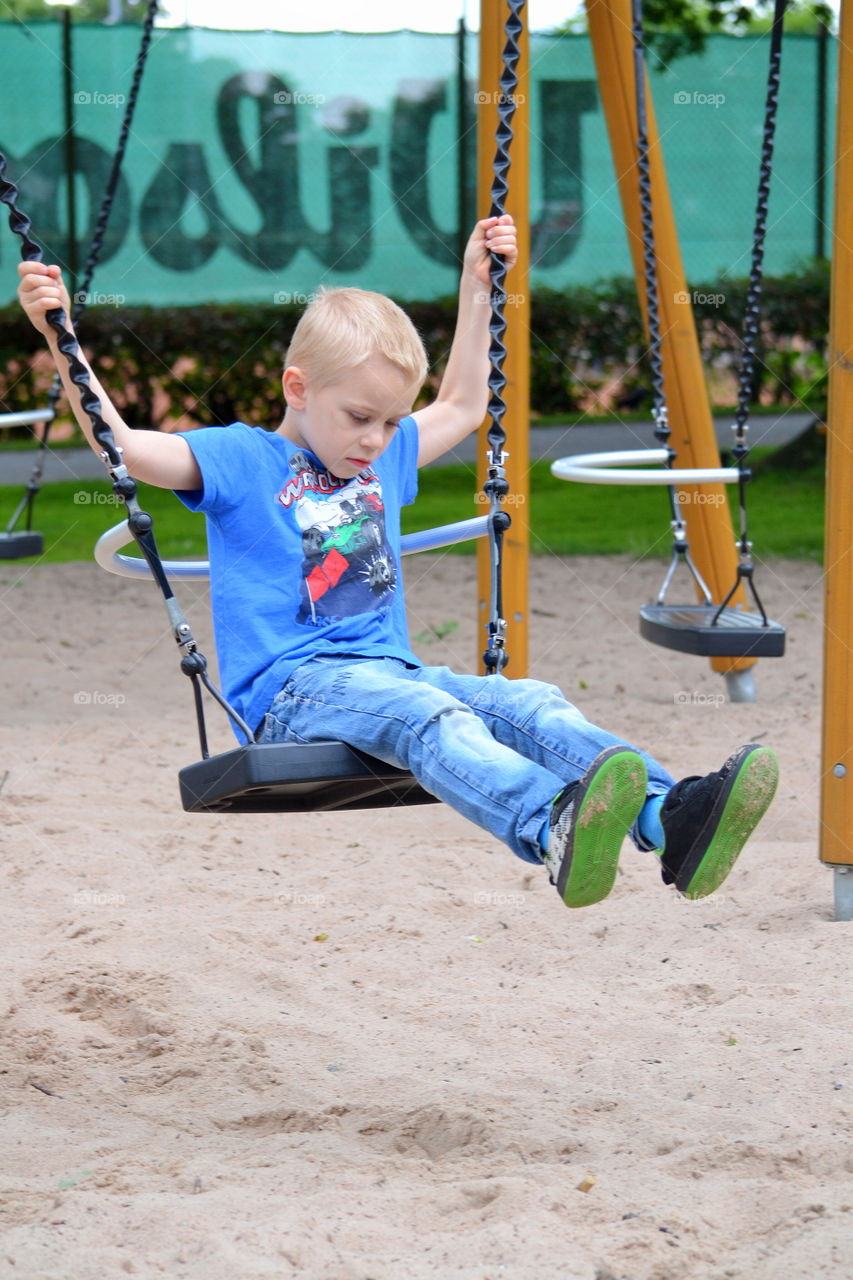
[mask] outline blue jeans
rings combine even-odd
[[[261,742],[306,742],[341,740],[389,764],[409,770],[423,787],[508,845],[516,855],[528,862],[540,862],[554,798],[567,785],[581,778],[600,750],[625,742],[589,722],[554,686],[530,679],[459,675],[444,667],[412,667],[396,659],[357,658],[346,655],[317,657],[297,667],[275,698],[258,734]],[[673,784],[673,778],[650,756],[640,751],[649,773],[648,796],[664,794]],[[630,834],[639,848],[646,847],[635,825]]]

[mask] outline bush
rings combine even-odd
[[[96,355],[98,370],[118,409],[132,427],[169,427],[242,421],[276,425],[283,415],[280,375],[288,340],[302,309],[296,305],[235,304],[186,308],[91,308],[80,325],[85,347]],[[641,319],[633,279],[615,279],[598,285],[558,291],[539,289],[533,294],[531,330],[531,405],[537,414],[572,413],[610,406],[638,407],[649,400],[649,381]],[[805,404],[819,411],[825,398],[829,284],[829,264],[815,262],[796,274],[764,280],[760,342],[753,391],[755,401]],[[712,399],[716,404],[734,404],[741,351],[740,334],[746,297],[746,281],[722,279],[695,288],[694,311]],[[14,305],[0,309],[0,401],[5,412],[41,407],[52,375],[42,340]],[[434,394],[451,345],[456,309],[456,299],[404,304],[423,337],[434,365],[423,397]]]

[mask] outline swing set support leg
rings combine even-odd
[[[820,860],[834,868],[836,920],[853,919],[853,654],[850,641],[853,630],[853,513],[849,497],[853,480],[853,311],[850,292],[853,287],[853,55],[850,44],[853,33],[853,0],[843,0],[841,11],[838,56],[835,204],[832,226],[828,412],[827,417],[825,596],[820,832]]]
[[[725,673],[725,679],[729,701],[733,703],[749,703],[757,701],[753,670],[751,666],[747,669],[729,671]]]
[[[721,467],[705,384],[697,335],[687,288],[651,98],[647,93],[649,153],[658,265],[660,326],[663,334],[662,355],[671,430],[670,446],[677,452],[680,465],[690,468]],[[634,84],[631,0],[586,0],[590,36],[597,69],[598,87],[605,113],[640,302],[646,314],[642,227],[636,152],[637,126]],[[737,552],[723,484],[702,486],[703,502],[694,502],[696,489],[681,489],[679,496],[694,560],[715,601],[723,599],[737,573]],[[756,659],[711,657],[712,670],[726,675],[728,687],[744,688],[744,681],[728,679],[753,667]],[[742,582],[729,603],[746,607]]]

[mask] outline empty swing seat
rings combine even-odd
[[[713,657],[782,657],[785,649],[785,630],[781,625],[768,619],[765,625],[760,614],[728,607],[723,609],[716,624],[714,619],[720,608],[716,605],[683,605],[649,604],[640,609],[640,632],[643,637],[657,645],[693,655]]]
[[[43,551],[43,537],[41,533],[27,530],[0,532],[0,560],[11,560],[41,555]]]
[[[13,526],[27,508],[32,509],[32,501],[37,489],[27,494],[18,507],[8,527],[0,533],[0,560],[11,560],[41,555],[43,551],[43,537],[41,533],[27,529],[16,530]],[[0,414],[0,428],[6,429],[39,424],[49,424],[55,415],[52,408],[41,410]]]

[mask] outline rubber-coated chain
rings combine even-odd
[[[80,358],[80,349],[76,337],[67,327],[67,317],[63,308],[55,308],[47,313],[46,319],[57,334],[59,348],[68,363],[71,379],[80,392],[81,402],[91,424],[94,437],[101,447],[106,466],[112,477],[114,491],[124,502],[128,510],[128,524],[167,602],[174,598],[154,542],[151,516],[139,508],[136,484],[123,465],[121,451],[117,445],[111,429],[103,418],[100,400],[91,388],[89,373]],[[21,260],[43,262],[43,249],[32,235],[30,218],[18,207],[18,190],[6,176],[7,157],[0,151],[0,201],[9,207],[9,227],[21,239]]]
[[[46,319],[58,336],[58,345],[68,363],[72,380],[80,390],[82,404],[92,424],[93,433],[113,466],[121,466],[121,455],[118,450],[111,430],[102,417],[100,401],[91,389],[88,372],[79,358],[79,346],[75,337],[66,327],[67,317],[63,308],[56,308],[47,313]],[[9,207],[9,227],[21,239],[21,256],[23,261],[43,262],[43,249],[31,234],[31,220],[18,206],[18,189],[6,176],[7,157],[0,151],[0,201]]]
[[[660,321],[658,282],[648,135],[648,116],[646,94],[646,73],[642,7],[642,0],[632,0],[632,25],[637,127],[637,162],[641,219],[647,326],[649,338],[649,361],[651,366],[655,436],[667,448],[670,434],[666,404]]]
[[[506,622],[502,615],[502,537],[510,525],[510,518],[500,507],[509,490],[504,467],[506,435],[504,427],[506,375],[504,371],[506,319],[505,314],[506,299],[505,284],[507,266],[502,254],[493,253],[490,265],[491,302],[488,388],[490,392],[488,410],[490,420],[487,432],[489,448],[487,478],[483,490],[490,503],[491,593],[490,619],[487,625],[489,641],[482,658],[488,675],[498,673],[509,662],[505,647]],[[504,28],[505,37],[497,112],[496,148],[490,197],[490,217],[500,217],[506,212],[506,201],[509,189],[510,149],[513,138],[513,119],[517,105],[518,65],[521,51],[519,41],[523,28],[521,14],[526,0],[507,0],[508,13]]]
[[[81,402],[89,418],[95,438],[101,446],[114,491],[124,502],[128,513],[128,526],[147,563],[164,599],[175,639],[184,652],[181,668],[192,679],[195,691],[199,678],[250,742],[255,742],[254,733],[207,676],[207,661],[197,648],[191,628],[173,593],[154,539],[152,517],[139,507],[136,482],[128,473],[111,429],[103,418],[100,400],[91,388],[88,371],[80,359],[80,349],[75,335],[66,327],[67,317],[63,308],[56,308],[47,313],[48,322],[58,335],[58,346],[68,363],[72,380],[80,391]],[[32,235],[30,218],[18,207],[18,189],[6,176],[7,158],[0,150],[0,201],[9,207],[9,227],[21,240],[22,261],[43,261],[43,249]],[[201,698],[196,696],[200,739],[204,758],[208,756]]]
[[[94,271],[99,259],[120,175],[158,8],[159,0],[149,0],[149,7],[143,27],[143,33],[125,109],[116,150],[87,256],[83,280],[72,301],[71,322],[75,330],[84,313]],[[25,507],[28,530],[30,528],[34,501],[40,488],[52,421],[62,394],[62,379],[56,371],[47,395],[47,406],[53,416],[45,422],[39,449],[28,484],[25,501],[15,514],[8,527],[10,532]]]

